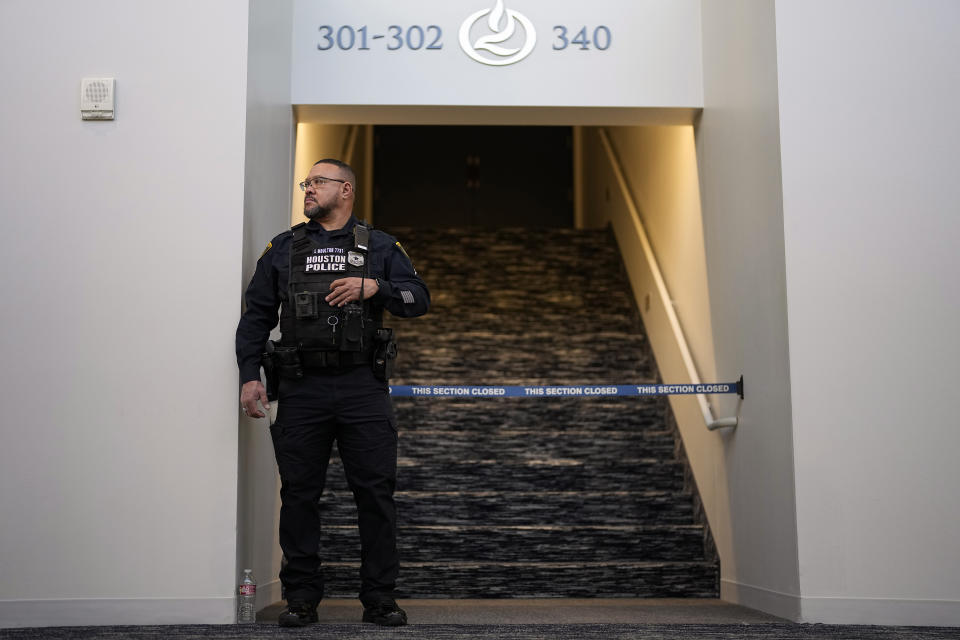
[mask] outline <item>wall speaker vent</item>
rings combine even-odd
[[[83,120],[113,120],[115,108],[115,78],[83,78],[81,84],[81,115]]]

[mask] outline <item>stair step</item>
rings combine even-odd
[[[655,437],[673,438],[673,434],[666,425],[668,406],[666,399],[661,397],[559,397],[551,399],[516,397],[507,398],[398,397],[393,402],[402,433],[423,429],[428,430],[447,429],[452,431],[475,434],[478,439],[493,436],[499,429],[523,429],[534,433],[538,431],[570,432],[574,433],[588,431],[599,437],[611,430],[635,432],[638,438]]]
[[[528,410],[521,420],[505,422],[516,414],[486,412],[475,420],[461,410],[433,411],[427,416],[415,414],[395,405],[395,413],[400,418],[409,421],[409,427],[404,429],[404,433],[411,443],[426,445],[435,440],[450,440],[450,446],[456,446],[459,440],[501,439],[505,442],[520,438],[547,442],[552,438],[567,438],[585,441],[603,441],[622,445],[626,444],[655,447],[673,443],[673,433],[656,421],[664,418],[657,412],[652,412],[646,425],[636,427],[629,425],[623,430],[620,425],[591,422],[580,425],[565,423],[549,423],[553,416],[551,411],[536,412],[536,407],[523,407]],[[460,417],[452,422],[451,417]]]
[[[612,562],[500,562],[402,563],[395,596],[402,598],[491,598],[562,597],[717,598],[718,568],[711,562]],[[359,581],[359,563],[324,563],[326,594],[330,597],[356,597]]]
[[[424,562],[459,561],[468,559],[472,562],[494,562],[527,561],[536,558],[575,558],[593,561],[692,561],[704,559],[703,530],[700,525],[607,526],[525,525],[521,526],[473,525],[400,525],[398,533],[398,548],[403,561]],[[323,556],[332,560],[350,560],[359,557],[360,541],[357,526],[325,526],[322,535]]]
[[[420,318],[406,319],[390,317],[388,324],[396,328],[401,337],[401,349],[406,345],[424,346],[447,342],[469,345],[469,338],[475,334],[520,335],[558,334],[565,336],[571,335],[570,327],[591,327],[590,334],[597,334],[603,337],[629,336],[645,337],[637,332],[637,319],[634,304],[616,308],[604,304],[604,312],[600,321],[595,308],[577,308],[555,309],[551,307],[541,307],[531,312],[502,310],[494,312],[481,307],[477,310],[445,310],[432,300],[432,313]]]
[[[462,327],[454,337],[445,339],[432,332],[421,337],[421,341],[429,341],[429,348],[421,348],[415,356],[422,360],[426,358],[439,360],[454,359],[471,364],[481,364],[493,354],[511,355],[517,359],[519,364],[541,366],[554,362],[567,366],[580,366],[589,359],[606,362],[615,355],[631,356],[629,360],[623,360],[633,369],[651,370],[651,363],[644,351],[647,341],[641,336],[632,336],[620,334],[575,334],[576,328],[567,326],[561,328],[565,333],[551,332],[540,335],[505,335],[497,332],[473,330],[471,335],[464,335]]]
[[[452,452],[476,452],[488,447],[500,452],[506,452],[508,457],[525,458],[533,451],[539,452],[547,451],[569,453],[563,457],[585,456],[589,457],[603,451],[609,458],[611,447],[616,447],[621,454],[633,457],[658,458],[669,458],[673,456],[674,442],[671,433],[655,432],[584,431],[540,429],[472,429],[468,431],[451,427],[408,429],[402,421],[399,446],[402,454],[408,457],[427,457],[432,460]],[[457,458],[467,457],[458,454]],[[515,451],[517,455],[508,454]]]
[[[576,341],[557,344],[529,341],[523,338],[507,339],[493,337],[471,339],[469,346],[461,343],[432,345],[429,349],[403,350],[403,357],[409,363],[407,369],[422,378],[428,372],[432,382],[444,384],[482,384],[493,376],[500,385],[506,379],[550,378],[553,384],[561,384],[565,381],[581,384],[632,384],[653,380],[652,367],[642,341],[632,340],[591,344]]]
[[[608,462],[602,466],[581,464],[578,460],[544,458],[524,464],[505,463],[491,459],[475,459],[456,462],[439,462],[425,467],[402,457],[398,461],[398,490],[424,491],[455,488],[492,491],[527,491],[544,490],[563,491],[582,490],[586,491],[623,490],[639,487],[660,490],[682,487],[683,479],[682,465],[674,460],[640,459],[620,459]],[[340,460],[331,460],[327,481],[330,489],[345,489],[346,485]]]
[[[503,429],[480,439],[475,431],[426,430],[419,429],[414,433],[405,433],[400,436],[399,455],[409,462],[426,464],[449,463],[472,458],[495,459],[504,463],[551,459],[566,459],[589,465],[601,465],[607,463],[612,449],[626,457],[668,459],[672,457],[674,445],[672,438],[661,438],[657,440],[645,440],[632,432],[610,431],[598,437],[594,434],[581,432],[519,429],[515,430]]]
[[[687,524],[692,523],[692,500],[689,494],[671,491],[550,492],[436,491],[400,491],[395,494],[398,519],[402,525],[468,525],[480,522],[490,525],[519,525],[543,522],[570,525],[632,525]],[[324,525],[351,525],[356,523],[357,515],[352,494],[348,491],[326,491],[321,501]]]

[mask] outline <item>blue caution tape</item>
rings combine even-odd
[[[579,396],[586,397],[609,396],[650,396],[708,394],[737,394],[742,397],[743,384],[742,380],[732,383],[689,384],[609,385],[537,386],[448,386],[434,385],[424,386],[394,385],[390,386],[390,392],[393,397],[525,397],[548,398]]]

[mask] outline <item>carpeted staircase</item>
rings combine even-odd
[[[695,511],[696,497],[664,398],[421,398],[394,398],[401,435],[397,500],[402,567],[398,595],[421,598],[515,597],[718,597],[718,566],[709,533]],[[400,359],[394,385],[537,385],[654,383],[658,377],[615,242],[610,232],[561,229],[394,229],[431,291],[433,304],[427,317],[407,320],[388,318],[400,337]],[[324,554],[329,596],[357,594],[359,549],[355,509],[335,454],[324,499]]]

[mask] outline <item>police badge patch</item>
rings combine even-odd
[[[362,253],[350,251],[348,254],[348,263],[355,267],[359,267],[363,266],[364,262],[364,257]]]

